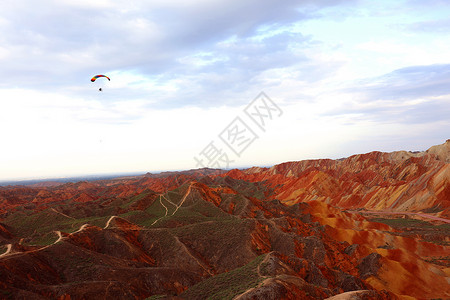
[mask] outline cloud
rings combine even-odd
[[[408,6],[416,6],[422,8],[428,8],[437,7],[441,9],[445,7],[449,7],[450,5],[450,4],[448,1],[444,0],[429,0],[425,2],[420,0],[407,0],[405,4]]]
[[[317,16],[315,12],[322,7],[333,6],[346,1],[312,1],[290,0],[280,5],[278,1],[227,1],[223,0],[186,2],[182,1],[68,1],[42,0],[37,7],[28,0],[7,1],[0,14],[0,61],[2,65],[0,76],[5,79],[0,83],[0,88],[19,87],[41,89],[55,89],[62,88],[61,92],[72,93],[81,92],[75,86],[82,86],[92,74],[112,72],[132,72],[145,76],[148,82],[158,86],[160,82],[170,80],[182,91],[187,86],[201,88],[198,83],[210,78],[202,94],[195,96],[196,91],[192,91],[193,96],[198,98],[219,87],[219,82],[232,89],[243,90],[246,82],[250,82],[258,73],[276,67],[281,68],[304,59],[301,54],[292,50],[292,43],[304,43],[305,37],[276,31],[295,22]],[[197,69],[198,61],[191,64],[185,63],[190,59],[199,58],[206,53],[210,54],[213,62]],[[145,94],[128,89],[129,97],[141,97]],[[262,31],[274,31],[273,36],[263,37]],[[261,40],[254,40],[258,36],[262,36]],[[181,92],[177,97],[185,95]]]
[[[384,123],[411,124],[438,123],[449,123],[450,107],[450,64],[415,66],[399,69],[379,77],[359,81],[357,85],[352,85],[340,91],[350,96],[353,100],[347,101],[338,107],[329,110],[323,115],[330,116],[347,116],[352,122],[369,121]]]
[[[184,94],[183,102],[193,104],[205,106],[214,106],[220,103],[232,105],[236,95],[250,99],[263,88],[268,86],[265,78],[275,75],[278,70],[291,73],[294,78],[296,68],[303,64],[308,64],[309,60],[298,48],[309,48],[309,39],[300,34],[281,32],[268,36],[254,36],[246,38],[239,38],[235,37],[227,41],[220,42],[210,47],[207,52],[187,56],[180,59],[173,80],[176,80],[179,87],[193,94]],[[218,99],[216,95],[220,95],[224,98]],[[277,81],[278,85],[282,79],[281,77]],[[162,78],[164,82],[168,78]]]
[[[446,18],[448,19],[433,20],[429,20],[420,22],[417,22],[402,26],[407,30],[413,32],[433,32],[447,34],[450,32],[450,19]]]
[[[262,90],[286,112],[275,131],[267,133],[239,164],[259,163],[252,158],[259,157],[262,163],[300,159],[308,147],[308,157],[334,156],[339,145],[351,141],[358,143],[372,137],[372,148],[386,139],[407,145],[407,141],[448,135],[450,87],[448,34],[444,31],[433,31],[433,26],[447,26],[446,14],[434,0],[428,7],[419,1],[408,2],[344,0],[297,0],[277,1],[199,0],[193,1],[171,0],[136,1],[124,0],[41,0],[38,5],[30,0],[2,1],[0,14],[0,122],[6,129],[4,142],[11,146],[0,154],[3,177],[25,174],[32,164],[36,174],[51,168],[80,173],[87,171],[180,168],[196,167],[192,157],[205,146]],[[90,78],[96,74],[107,74],[112,80],[91,83]],[[411,127],[414,131],[399,139]]]
[[[388,74],[376,78],[361,82],[362,86],[356,90],[363,90],[370,100],[409,99],[413,99],[423,97],[447,95],[450,94],[450,64],[442,64],[440,65],[416,66],[408,67],[396,70]]]

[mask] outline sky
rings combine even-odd
[[[235,168],[272,165],[288,161],[323,158],[335,159],[372,151],[425,150],[450,138],[450,2],[445,0],[384,0],[380,1],[356,0],[191,0],[155,0],[151,1],[117,0],[3,0],[0,15],[0,180],[48,178],[97,174],[154,172],[204,167]],[[89,81],[96,74],[106,74],[111,80],[100,78],[93,82]]]

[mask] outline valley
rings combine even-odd
[[[0,299],[89,299],[98,297],[124,299],[348,299],[356,294],[362,299],[444,299],[450,297],[450,226],[449,222],[450,186],[450,166],[444,153],[450,146],[449,141],[423,153],[396,152],[392,153],[371,152],[339,160],[314,160],[283,163],[272,167],[228,170],[203,169],[90,181],[72,182],[46,186],[0,186]]]

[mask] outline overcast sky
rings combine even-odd
[[[280,162],[316,158],[338,158],[372,151],[425,150],[450,138],[450,2],[445,0],[360,1],[356,0],[197,0],[166,0],[141,1],[127,0],[2,0],[0,12],[0,179],[22,179],[110,173],[190,169],[204,166],[228,168],[250,166],[269,166]],[[105,74],[112,79],[99,78],[94,84],[89,80],[96,74]]]

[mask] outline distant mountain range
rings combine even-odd
[[[10,180],[4,180],[0,181],[0,186],[15,186],[19,185],[24,186],[32,186],[39,187],[60,185],[66,183],[71,182],[88,181],[103,180],[116,178],[122,176],[126,176],[122,174],[111,174],[109,175],[97,175],[77,176],[73,177],[51,178],[38,179]],[[132,175],[139,175],[137,173]]]
[[[117,177],[91,181],[39,183],[29,186],[0,186],[0,299],[27,299],[207,299],[439,299],[450,299],[450,139],[443,144],[435,146],[423,152],[373,152],[355,155],[339,160],[323,159],[281,163],[272,167],[226,170],[204,169]]]
[[[226,170],[207,168],[202,168],[198,169],[187,170],[177,171],[165,171],[156,173],[152,173],[148,172],[145,174],[134,173],[118,174],[89,175],[83,176],[66,177],[56,178],[33,179],[25,180],[6,180],[0,181],[0,186],[19,186],[46,187],[60,185],[66,183],[72,182],[89,181],[95,181],[113,179],[127,179],[141,177],[145,176],[150,177],[156,178],[165,177],[172,175],[184,174],[203,175],[209,175],[225,173]]]

